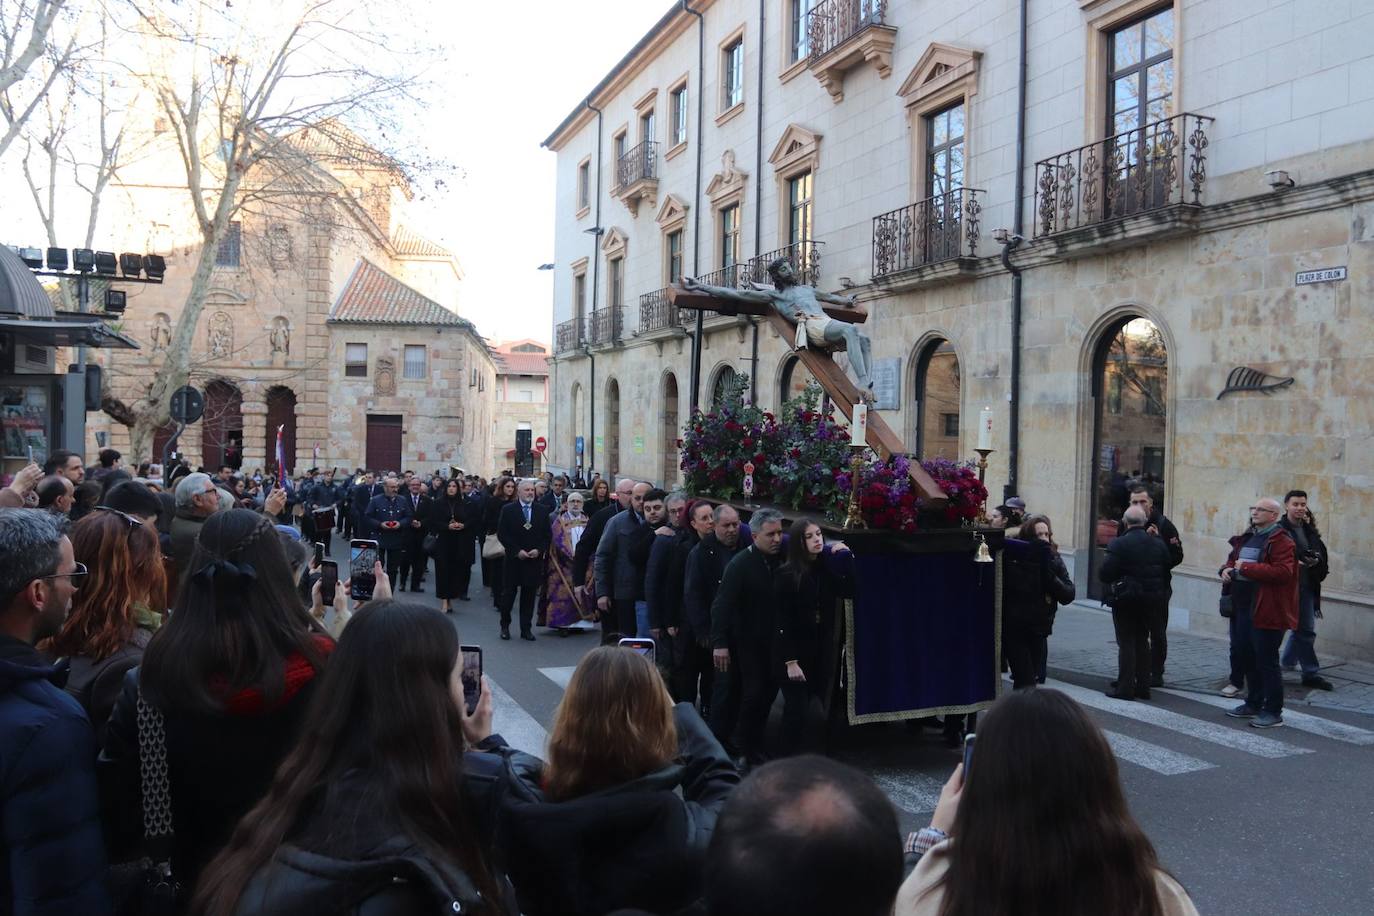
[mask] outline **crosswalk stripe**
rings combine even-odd
[[[871,778],[888,796],[895,806],[911,814],[922,814],[934,812],[944,783],[937,779],[917,772],[904,770],[898,772],[877,770],[870,772]]]
[[[1104,734],[1115,755],[1119,759],[1145,768],[1164,775],[1174,775],[1214,768],[1214,764],[1110,730],[1104,730]]]
[[[1310,753],[1311,749],[1292,745],[1260,735],[1180,714],[1145,702],[1127,701],[1111,698],[1098,691],[1052,680],[1048,685],[1060,690],[1083,705],[1256,756],[1271,759]]]
[[[1286,725],[1294,729],[1354,745],[1365,746],[1374,745],[1374,732],[1332,720],[1284,708],[1282,716]],[[1240,704],[1240,698],[1228,698],[1168,689],[1161,692],[1222,709],[1229,709]]]
[[[567,666],[563,667],[551,667],[539,668],[538,671],[562,689],[566,689],[573,673],[576,669],[576,666]]]
[[[544,758],[547,734],[542,725],[488,675],[487,680],[492,694],[494,730],[502,736],[511,747]]]

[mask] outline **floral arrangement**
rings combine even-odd
[[[685,490],[696,495],[730,499],[741,496],[745,462],[754,464],[754,499],[771,499],[774,493],[771,467],[782,452],[782,439],[777,421],[773,414],[743,402],[743,395],[749,384],[748,375],[739,375],[713,412],[694,414],[679,442]]]
[[[783,404],[779,421],[780,454],[774,458],[769,468],[773,481],[775,502],[796,509],[835,511],[840,501],[837,478],[849,462],[849,432],[834,419],[833,410],[819,410],[820,388],[815,382],[809,382],[800,395]]]
[[[938,516],[933,514],[925,499],[919,496],[910,478],[910,459],[902,455],[895,455],[887,461],[875,459],[866,463],[859,474],[859,504],[866,524],[872,528],[910,533],[919,530],[923,521],[927,527],[954,527],[975,519],[987,497],[986,488],[978,479],[973,462],[957,462],[942,458],[927,459],[919,463],[949,498]],[[848,471],[837,474],[837,488],[842,500],[847,500],[853,486],[852,475]]]

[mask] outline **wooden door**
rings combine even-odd
[[[366,460],[368,469],[376,471],[401,471],[402,440],[402,417],[398,415],[367,415],[366,447]]]

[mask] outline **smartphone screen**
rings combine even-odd
[[[483,673],[482,660],[482,650],[480,646],[462,645],[460,649],[463,663],[461,677],[466,707],[468,715],[472,715],[480,698],[481,678]]]
[[[352,599],[366,601],[372,598],[376,583],[374,568],[379,556],[377,542],[372,540],[355,539],[350,542],[350,592]]]
[[[325,561],[325,547],[323,543],[319,542],[315,542],[314,546],[315,552],[314,557],[316,566],[322,566]]]
[[[641,655],[646,656],[652,664],[656,658],[656,645],[653,639],[645,638],[621,638],[618,644],[621,647],[627,648],[637,652]]]
[[[965,736],[964,742],[963,757],[964,779],[967,781],[974,748],[976,735],[972,733]]]
[[[338,579],[338,566],[336,562],[331,560],[322,560],[320,564],[320,578],[321,600],[326,608],[331,607],[335,598]]]

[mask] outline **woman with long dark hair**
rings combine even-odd
[[[1034,647],[1034,656],[1036,680],[1039,684],[1045,683],[1047,675],[1047,641],[1050,636],[1058,606],[1071,604],[1076,596],[1076,589],[1053,535],[1052,524],[1048,516],[1041,514],[1034,514],[1027,517],[1023,523],[1021,530],[1024,537],[1044,543],[1049,547],[1049,585],[1047,605],[1047,619]]]
[[[68,657],[71,669],[65,689],[81,703],[91,722],[99,746],[127,672],[138,665],[166,610],[166,583],[157,531],[139,518],[118,510],[100,507],[73,526],[70,536],[75,558],[90,571],[73,597],[71,610],[58,634],[37,647],[51,657]]]
[[[501,832],[503,855],[525,916],[597,916],[623,908],[673,914],[700,898],[704,852],[721,806],[739,780],[736,768],[694,709],[687,703],[675,705],[650,659],[628,649],[605,645],[586,654],[570,680],[549,734],[547,764],[518,754],[510,757],[512,779]]]
[[[129,674],[111,717],[101,759],[103,800],[115,858],[135,851],[142,829],[138,710],[140,696],[163,716],[175,840],[172,864],[183,887],[191,887],[203,866],[227,841],[234,824],[263,796],[279,763],[298,738],[301,718],[334,642],[314,622],[300,596],[279,534],[267,516],[243,508],[210,515],[202,528],[171,616],[149,643],[140,668]]]
[[[474,718],[467,717],[461,684],[462,662],[456,628],[425,605],[398,601],[374,601],[355,614],[339,642],[301,724],[298,741],[279,769],[269,791],[238,825],[228,845],[207,869],[192,908],[204,916],[269,913],[437,913],[514,914],[512,895],[488,862],[491,826],[475,808],[465,785],[463,758],[467,745],[483,738],[480,717],[490,718],[489,693]]]
[[[452,612],[452,599],[468,601],[472,566],[475,558],[475,544],[480,522],[475,505],[464,496],[461,478],[454,477],[447,481],[440,496],[432,503],[428,519],[430,533],[438,536],[434,555],[436,572],[435,595],[442,603],[441,610],[446,613]]]
[[[490,590],[495,602],[499,605],[502,579],[504,571],[504,555],[492,557],[486,556],[499,542],[496,537],[500,514],[505,505],[516,498],[516,482],[512,477],[502,476],[494,483],[492,495],[486,502],[483,512],[483,530],[490,543],[484,543],[482,563],[483,584]]]
[[[944,788],[930,827],[918,832],[908,846],[917,852],[928,848],[898,893],[895,916],[973,916],[1014,912],[1021,916],[1194,916],[1197,912],[1184,889],[1161,867],[1154,847],[1131,815],[1120,784],[1116,761],[1105,737],[1080,706],[1058,690],[1039,688],[1005,695],[981,718],[968,774],[960,764]]]
[[[777,616],[773,648],[773,665],[784,695],[783,740],[787,753],[798,753],[803,742],[806,718],[813,697],[819,697],[832,686],[834,655],[837,600],[854,595],[854,559],[847,546],[837,541],[827,550],[821,528],[814,520],[803,518],[796,520],[790,529],[785,561],[774,578]]]
[[[589,519],[593,517],[600,511],[611,504],[610,485],[606,479],[600,478],[595,481],[590,490],[590,495],[585,502],[584,513]]]

